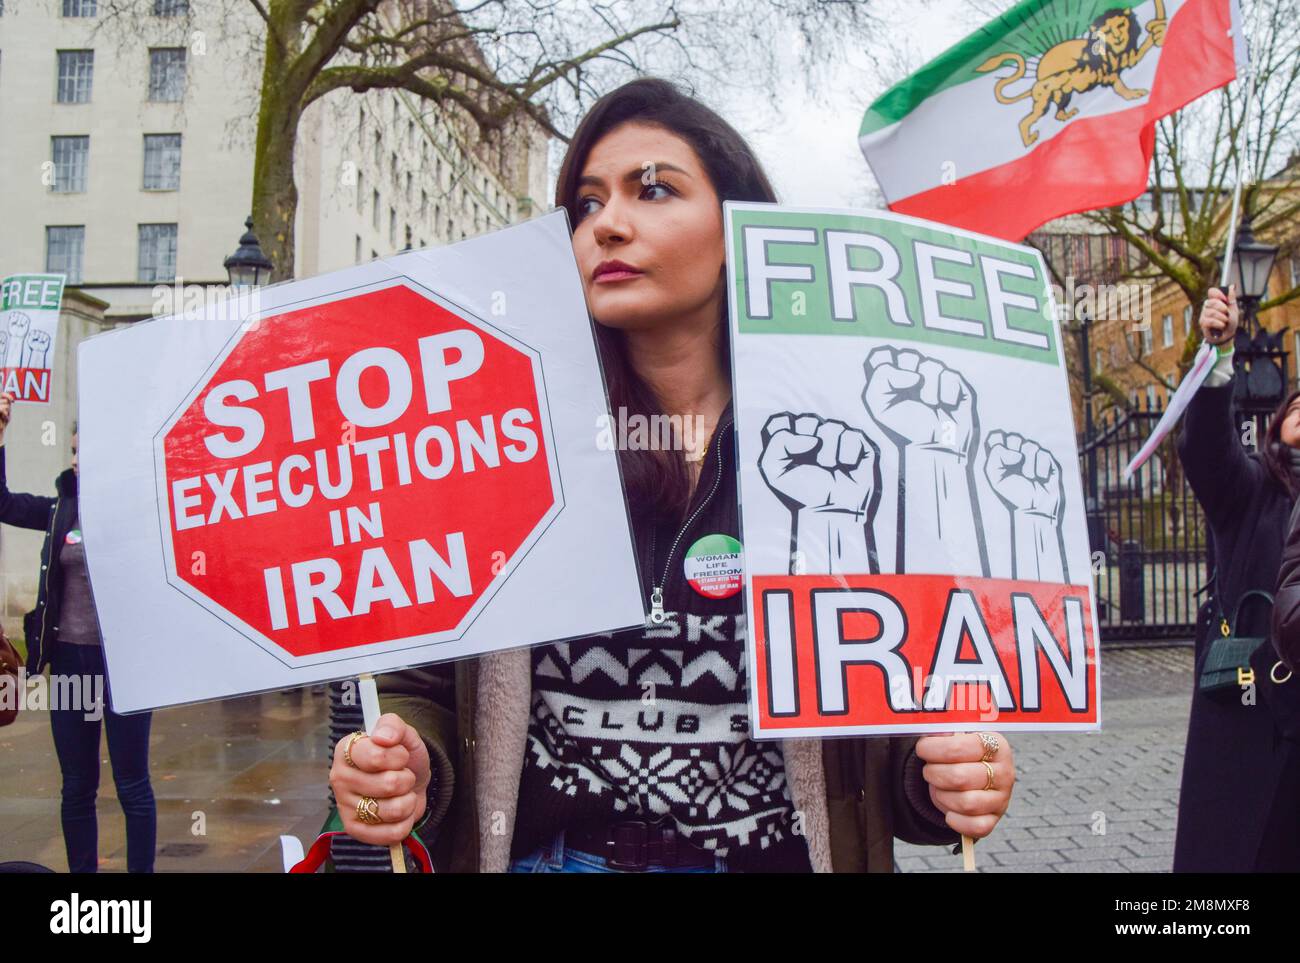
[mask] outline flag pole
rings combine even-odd
[[[1211,371],[1219,342],[1212,342],[1207,339],[1198,350],[1192,362],[1192,367],[1168,402],[1164,412],[1147,439],[1122,472],[1122,480],[1127,483],[1136,471],[1150,459],[1160,444],[1169,434]],[[1241,124],[1233,143],[1235,166],[1233,195],[1219,286],[1226,291],[1230,277],[1242,188],[1242,157],[1245,152],[1256,87],[1256,70],[1249,58],[1249,34],[1241,39],[1247,48],[1246,69],[1249,75],[1246,101]],[[1257,5],[1252,22],[1252,28],[1257,25],[1259,10]]]
[[[1226,289],[1229,281],[1239,212],[1243,178],[1242,173],[1242,158],[1245,151],[1255,94],[1257,73],[1255,67],[1249,56],[1249,35],[1242,40],[1247,46],[1247,69],[1249,76],[1246,100],[1241,127],[1234,142],[1235,170],[1235,181],[1224,256],[1220,276],[1220,287]],[[1253,16],[1258,17],[1258,6]]]

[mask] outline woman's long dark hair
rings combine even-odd
[[[1267,469],[1282,487],[1293,497],[1300,495],[1300,485],[1297,481],[1291,458],[1290,449],[1281,439],[1281,427],[1289,409],[1300,397],[1300,390],[1296,390],[1286,397],[1274,413],[1268,427],[1262,452],[1262,458]]]
[[[579,124],[561,166],[556,189],[556,206],[567,208],[572,225],[579,222],[577,183],[591,150],[598,140],[622,123],[635,122],[659,126],[682,138],[692,147],[708,175],[720,200],[774,202],[777,198],[758,160],[741,135],[715,112],[663,79],[643,78],[627,83],[599,99]],[[683,451],[675,449],[625,450],[619,451],[627,495],[633,512],[659,520],[680,518],[687,506],[692,489]],[[598,323],[596,333],[612,412],[617,423],[620,408],[632,415],[652,416],[663,412],[663,402],[637,373],[628,359],[625,333]],[[727,303],[725,294],[718,326],[718,347],[724,371],[730,372]]]

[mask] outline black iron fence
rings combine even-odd
[[[1097,589],[1099,625],[1102,643],[1162,642],[1192,639],[1201,590],[1207,579],[1207,525],[1202,511],[1185,478],[1170,441],[1126,482],[1123,477],[1124,468],[1148,438],[1164,409],[1159,401],[1128,412],[1111,411],[1096,421],[1091,438],[1081,438],[1080,448],[1094,580]]]

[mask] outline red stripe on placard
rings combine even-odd
[[[1073,213],[1124,203],[1146,191],[1154,140],[1154,122],[1200,96],[1233,80],[1236,74],[1228,0],[1190,0],[1170,22],[1150,98],[1139,107],[1098,117],[1080,118],[1017,161],[964,177],[959,169],[957,180],[901,199],[889,206],[894,211],[1010,240],[1020,240],[1047,221]],[[1000,109],[1028,110],[1023,103]]]
[[[919,724],[963,728],[1009,724],[1093,726],[1098,720],[1097,646],[1088,586],[942,575],[754,576],[751,587],[752,647],[760,730],[815,729],[870,732],[913,731]]]
[[[14,395],[16,401],[31,402],[50,402],[51,369],[47,368],[13,367],[0,368],[0,392],[6,392]]]

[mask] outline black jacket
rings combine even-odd
[[[1268,703],[1293,697],[1292,689],[1279,689],[1264,673],[1256,672],[1256,694],[1252,702],[1236,687],[1210,694],[1193,689],[1180,797],[1173,868],[1175,872],[1251,872],[1273,869],[1300,870],[1300,850],[1295,831],[1300,824],[1296,780],[1300,746],[1283,738],[1275,727]],[[1272,593],[1277,581],[1292,499],[1259,458],[1243,449],[1232,413],[1232,384],[1199,390],[1189,405],[1178,447],[1185,474],[1206,514],[1214,541],[1214,592],[1224,615],[1230,619],[1244,592],[1257,589]],[[1234,630],[1241,636],[1263,636],[1269,632],[1270,608],[1256,599],[1247,603]],[[1217,618],[1202,617],[1198,630],[1194,664],[1198,680],[1211,637],[1218,634]]]
[[[12,492],[8,489],[5,465],[5,447],[0,444],[0,522],[22,528],[46,532],[42,553],[36,608],[24,617],[23,627],[28,649],[27,670],[29,674],[40,673],[48,663],[58,638],[59,608],[62,598],[63,572],[60,560],[61,549],[77,515],[77,474],[70,468],[59,475],[55,482],[56,497]]]

